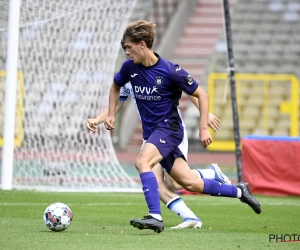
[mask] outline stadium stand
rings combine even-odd
[[[273,1],[265,0],[255,0],[249,1],[241,0],[236,2],[232,9],[231,16],[231,23],[236,73],[267,74],[290,74],[295,75],[299,80],[300,76],[300,48],[299,44],[300,14],[300,2],[292,0]],[[269,83],[268,92],[263,91],[263,85],[261,81],[253,82],[248,84],[244,81],[238,86],[238,80],[236,83],[239,109],[240,131],[241,136],[249,134],[266,135],[290,135],[291,128],[290,115],[281,111],[281,104],[288,102],[292,96],[291,82],[287,81],[274,81]],[[214,112],[222,121],[222,128],[220,132],[215,134],[214,140],[233,140],[233,124],[230,98],[230,86],[223,83],[216,88],[214,94]],[[226,45],[223,31],[218,34],[218,39],[210,56],[204,72],[201,77],[201,83],[207,82],[208,73],[219,72],[226,73],[227,63]],[[183,117],[188,123],[188,131],[191,148],[197,144],[198,136],[198,123],[199,115],[197,110],[190,102]],[[267,98],[269,104],[268,108],[264,107]],[[227,86],[227,97],[224,98],[226,86]],[[268,93],[268,97],[262,94]]]

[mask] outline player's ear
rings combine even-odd
[[[141,48],[146,48],[146,45],[145,41],[141,40],[143,41],[140,42]]]

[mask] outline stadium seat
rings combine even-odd
[[[220,117],[222,123],[221,124],[221,131],[223,130],[232,129],[233,127],[233,120],[232,116],[228,116],[222,115],[224,116]]]
[[[286,129],[278,128],[276,127],[272,130],[271,135],[276,136],[287,136],[289,135],[289,131]]]
[[[222,129],[217,133],[214,134],[214,140],[227,141],[233,140],[233,124],[232,127],[229,129]]]
[[[247,104],[241,111],[241,119],[246,121],[255,119],[261,116],[261,111],[260,107],[255,106],[251,106]],[[246,100],[245,102],[247,102]]]

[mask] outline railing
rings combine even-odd
[[[236,92],[239,117],[240,136],[251,134],[281,136],[279,135],[294,136],[299,136],[299,82],[295,75],[261,74],[236,74]],[[222,120],[221,129],[218,133],[211,132],[213,139],[213,143],[207,149],[214,151],[235,151],[235,144],[233,138],[233,123],[229,82],[227,73],[211,73],[208,77],[209,108],[210,112],[218,116]]]

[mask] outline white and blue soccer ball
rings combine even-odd
[[[46,226],[48,228],[53,231],[61,231],[65,230],[71,225],[73,217],[73,214],[70,208],[65,204],[60,202],[55,202],[57,203],[53,203],[46,208],[43,215],[43,219]]]

